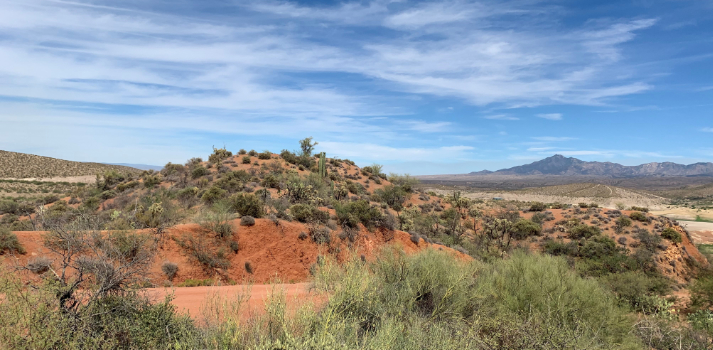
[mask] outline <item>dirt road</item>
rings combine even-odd
[[[288,304],[297,304],[301,301],[314,300],[318,299],[315,292],[310,293],[311,282],[294,284],[252,285],[219,286],[199,287],[157,288],[149,288],[147,291],[152,299],[158,301],[162,300],[167,294],[173,294],[174,298],[172,304],[176,306],[179,312],[187,312],[192,318],[202,318],[202,312],[207,302],[218,295],[224,301],[234,300],[241,298],[247,298],[241,311],[242,312],[260,311],[264,306],[268,298],[274,291],[278,292],[283,291],[285,295]]]

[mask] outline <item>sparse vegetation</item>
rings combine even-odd
[[[682,242],[682,238],[681,234],[674,229],[669,227],[669,228],[664,229],[661,233],[661,237],[662,237],[671,241],[675,243],[680,243]]]
[[[146,323],[156,331],[167,332],[151,322],[169,325],[170,339],[161,334],[161,348],[483,348],[644,348],[656,334],[656,344],[671,344],[674,337],[689,345],[694,338],[705,342],[708,318],[707,271],[682,247],[672,247],[683,239],[674,221],[637,211],[630,218],[617,210],[600,209],[588,199],[580,208],[564,204],[508,200],[492,201],[467,198],[458,191],[429,191],[408,175],[383,174],[380,164],[359,168],[352,161],[326,158],[324,153],[314,156],[315,142],[310,138],[301,141],[297,154],[283,149],[278,158],[267,152],[214,150],[207,162],[195,157],[184,165],[168,163],[162,171],[127,174],[109,170],[98,177],[95,186],[66,186],[67,192],[0,200],[0,228],[50,230],[52,248],[68,255],[64,243],[79,244],[91,260],[89,264],[74,255],[75,267],[90,271],[70,294],[99,291],[109,273],[119,271],[130,261],[139,261],[145,273],[150,252],[176,245],[189,259],[152,264],[152,271],[162,271],[166,278],[129,276],[100,296],[105,301],[66,318],[58,309],[72,301],[58,302],[57,296],[72,285],[72,279],[62,283],[55,274],[65,264],[60,256],[31,258],[24,271],[36,274],[26,287],[9,288],[12,284],[0,283],[0,294],[9,296],[0,306],[0,316],[18,311],[19,295],[47,298],[45,313],[36,315],[44,322],[57,322],[67,335],[55,339],[86,341],[84,331],[113,348],[154,348],[158,341],[131,322]],[[140,298],[132,299],[136,288],[149,285],[188,286],[240,283],[227,278],[235,275],[264,283],[270,264],[262,265],[265,255],[255,255],[255,239],[275,244],[283,241],[298,245],[299,263],[313,275],[316,289],[327,294],[324,304],[295,313],[281,313],[285,305],[277,299],[268,303],[269,310],[244,322],[240,317],[208,319],[205,324],[182,318],[169,305],[153,309]],[[22,338],[26,348],[47,348],[25,338],[24,330],[42,331],[17,317],[0,326],[0,347]],[[689,280],[698,285],[691,295],[696,305],[680,313],[692,315],[675,319],[670,292],[688,287]],[[405,250],[426,249],[411,255],[395,250],[349,258],[352,250],[385,244],[405,244]],[[99,316],[102,326],[87,317],[98,310],[118,310],[126,317]],[[611,193],[604,185],[578,188],[584,193]],[[180,222],[186,230],[164,230]],[[319,251],[316,263],[310,255],[311,248]],[[204,267],[183,270],[184,263]],[[115,328],[124,334],[105,333]],[[4,253],[21,251],[1,248]],[[36,310],[20,310],[29,315]],[[34,283],[41,278],[47,285]]]
[[[16,235],[12,232],[8,228],[0,227],[0,255],[7,253],[16,253],[25,254],[25,249],[20,243]]]
[[[162,271],[166,276],[166,278],[170,281],[172,281],[178,272],[178,265],[169,261],[167,261],[163,263],[161,267]]]

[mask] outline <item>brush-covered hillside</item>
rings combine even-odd
[[[677,288],[682,288],[699,267],[707,263],[690,241],[688,234],[673,221],[636,211],[627,212],[523,202],[488,202],[461,197],[457,192],[447,196],[423,192],[413,177],[383,174],[380,165],[360,167],[350,161],[312,154],[313,142],[306,138],[297,153],[284,150],[280,154],[242,150],[233,153],[225,149],[215,149],[208,159],[194,158],[183,164],[167,164],[160,172],[124,173],[112,169],[102,174],[95,185],[75,188],[62,199],[55,197],[39,202],[8,200],[0,202],[0,225],[14,231],[45,231],[79,222],[91,229],[116,231],[141,230],[170,238],[161,241],[162,259],[185,267],[170,280],[182,283],[190,279],[206,279],[217,276],[225,280],[239,281],[255,275],[254,270],[266,273],[258,279],[264,281],[275,274],[289,280],[304,280],[321,249],[337,256],[356,246],[367,250],[376,242],[382,243],[400,239],[415,248],[436,244],[481,259],[501,256],[519,247],[567,256],[576,261],[587,261],[585,274],[600,275],[630,271],[666,275]],[[165,279],[158,267],[151,283],[160,284]],[[31,242],[39,236],[19,234]],[[247,272],[246,263],[252,264],[253,273]],[[270,263],[277,256],[283,256],[277,264]],[[675,231],[672,237],[663,235]]]
[[[24,321],[36,317],[55,317],[72,329],[83,329],[70,334],[84,343],[103,338],[111,348],[125,340],[103,326],[119,327],[149,348],[166,340],[153,333],[140,335],[146,329],[169,329],[182,348],[220,348],[223,343],[231,347],[316,348],[397,338],[392,345],[365,348],[423,348],[426,333],[435,342],[424,348],[516,348],[597,348],[668,349],[676,343],[695,348],[710,343],[713,297],[708,291],[713,283],[707,260],[691,242],[689,234],[676,221],[648,214],[647,208],[604,209],[592,204],[566,205],[555,203],[471,200],[455,192],[440,195],[425,191],[415,179],[406,175],[385,175],[380,164],[360,167],[351,161],[313,154],[314,142],[309,138],[301,141],[299,152],[279,152],[214,149],[207,159],[193,158],[182,164],[168,164],[160,171],[129,172],[105,171],[97,182],[42,201],[18,198],[0,200],[0,247],[4,293],[10,301],[0,305],[0,316],[19,315],[0,328],[0,344],[40,344],[11,335],[35,326]],[[277,337],[259,326],[250,337],[236,338],[243,327],[226,321],[224,311],[213,309],[216,323],[203,329],[176,315],[167,304],[144,304],[131,292],[146,287],[189,287],[206,285],[278,282],[314,282],[326,291],[327,304],[295,319],[278,312],[281,322],[294,322]],[[39,309],[22,307],[29,300],[24,286],[32,286],[32,300],[45,306]],[[266,310],[268,317],[285,308],[284,300]],[[336,316],[339,327],[319,323]],[[274,321],[256,318],[249,325],[270,324]],[[106,307],[124,312],[106,314]],[[137,323],[147,325],[136,329],[126,326]],[[99,320],[89,315],[111,315]],[[521,344],[512,339],[529,339]],[[304,329],[323,329],[315,333]]]
[[[140,170],[124,166],[112,165],[97,163],[70,161],[35,155],[0,150],[0,179],[7,178],[21,179],[30,178],[52,178],[61,177],[92,176],[109,171],[116,171],[128,174],[139,174]]]

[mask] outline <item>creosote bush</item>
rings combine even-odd
[[[547,207],[544,203],[540,202],[535,202],[533,203],[532,203],[529,209],[530,211],[534,211],[538,212],[540,211],[544,211]]]
[[[9,228],[5,227],[0,227],[0,255],[7,253],[16,253],[25,254],[26,252],[24,248],[20,243],[17,237]]]
[[[681,234],[674,229],[669,227],[669,228],[664,229],[661,233],[661,237],[662,237],[671,241],[675,243],[680,243],[682,242],[682,238]]]
[[[244,216],[244,215],[251,216],[255,218],[261,218],[264,214],[263,204],[259,198],[253,194],[245,193],[237,193],[228,199],[229,204],[232,210]]]
[[[311,205],[305,204],[294,204],[290,209],[290,213],[294,219],[304,223],[317,223],[326,224],[329,219],[329,213],[325,211],[320,210],[316,207]]]
[[[262,160],[267,160],[271,159],[272,155],[272,154],[270,151],[266,150],[258,155],[258,158]]]
[[[254,226],[255,224],[255,218],[254,218],[251,216],[242,216],[240,221],[240,225],[243,226]]]
[[[525,219],[521,219],[514,224],[512,228],[512,238],[520,240],[525,239],[531,236],[536,236],[541,235],[542,231],[542,227],[532,221]]]
[[[601,234],[601,230],[598,227],[581,224],[577,225],[570,229],[569,236],[571,239],[588,238],[597,235]]]
[[[170,281],[172,281],[176,275],[178,271],[178,265],[169,261],[167,261],[163,263],[161,267],[162,271],[166,276],[166,278]]]
[[[636,211],[637,212],[633,212],[629,215],[630,219],[642,222],[644,222],[648,221],[648,219],[646,215],[644,213]]]

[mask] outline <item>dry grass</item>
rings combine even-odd
[[[123,166],[111,165],[96,163],[89,163],[69,161],[35,155],[4,151],[0,151],[0,178],[13,178],[17,179],[36,178],[63,177],[89,175],[95,175],[110,170],[115,170],[125,173],[130,173],[139,174],[141,170]]]

